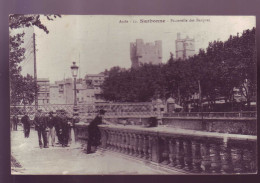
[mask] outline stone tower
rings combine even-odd
[[[141,64],[148,63],[154,64],[158,64],[162,63],[162,41],[158,41],[158,40],[153,43],[144,43],[142,39],[137,39],[135,43],[130,43],[130,55],[132,64],[132,68],[136,68],[137,67]]]
[[[192,39],[187,36],[185,39],[181,39],[181,34],[179,33],[177,33],[177,40],[175,41],[176,47],[176,59],[187,59],[195,54],[195,39]]]

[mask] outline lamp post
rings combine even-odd
[[[73,116],[78,116],[77,103],[77,98],[76,94],[77,96],[76,92],[77,94],[76,89],[76,80],[78,72],[78,68],[79,68],[76,64],[76,62],[73,62],[73,66],[72,64],[71,69],[72,75],[74,79],[74,103],[73,112]]]

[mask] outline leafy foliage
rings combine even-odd
[[[124,69],[115,67],[105,73],[108,75],[103,85],[102,89],[105,100],[129,102],[140,102],[149,101],[158,96],[163,99],[167,99],[168,97],[172,96],[184,103],[189,100],[194,93],[198,93],[199,89],[198,83],[201,82],[202,97],[205,98],[213,105],[218,97],[223,97],[227,101],[232,101],[233,91],[234,87],[243,89],[243,94],[247,98],[247,102],[250,103],[251,98],[256,95],[256,50],[255,27],[251,30],[245,30],[241,36],[231,36],[226,42],[218,41],[210,42],[206,50],[200,50],[198,54],[186,60],[174,60],[172,53],[169,60],[166,64],[154,65],[145,64],[136,69]]]
[[[12,105],[23,103],[24,105],[33,103],[35,97],[35,93],[37,90],[37,85],[34,80],[32,76],[28,75],[25,77],[21,75],[21,68],[20,64],[24,61],[25,57],[25,48],[21,47],[24,41],[23,39],[24,33],[19,33],[15,35],[9,35],[9,67],[10,89],[10,93],[11,103]],[[42,24],[41,19],[40,20],[41,15],[22,15],[14,14],[9,16],[9,29],[15,29],[36,26],[41,29],[47,33],[49,32],[46,26]],[[52,20],[57,17],[60,17],[60,15],[44,15],[48,20]]]

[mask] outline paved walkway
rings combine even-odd
[[[38,145],[38,139],[36,131],[33,129],[31,129],[30,138],[24,138],[23,131],[20,126],[17,131],[11,131],[11,152],[13,157],[21,164],[22,168],[12,168],[12,174],[30,174],[34,175],[43,174],[67,174],[74,175],[109,174],[167,174],[167,172],[148,166],[143,163],[141,163],[127,159],[112,153],[107,153],[99,151],[93,154],[85,154],[79,146],[80,145],[75,144],[69,147],[64,148],[60,146],[53,147],[40,149]]]

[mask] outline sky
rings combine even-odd
[[[230,35],[236,35],[244,30],[255,27],[255,17],[251,16],[137,16],[79,15],[62,15],[62,18],[58,18],[53,21],[49,21],[43,18],[42,21],[48,28],[50,34],[46,34],[43,30],[37,28],[28,28],[22,29],[25,33],[24,42],[23,46],[26,48],[26,59],[21,63],[22,69],[22,74],[33,74],[33,41],[32,36],[34,31],[36,38],[36,52],[37,78],[49,78],[51,83],[71,76],[70,66],[74,60],[80,68],[79,77],[83,77],[87,74],[97,74],[114,66],[119,66],[125,68],[131,68],[130,49],[130,42],[135,42],[136,39],[142,39],[146,42],[153,42],[157,40],[162,40],[162,62],[167,63],[171,51],[175,56],[175,41],[177,37],[177,33],[180,32],[183,39],[187,36],[195,39],[195,52],[198,53],[199,49],[206,49],[210,41],[219,40],[224,41],[228,39]],[[162,22],[155,22],[149,20],[159,20]],[[13,30],[14,33],[21,30]]]

